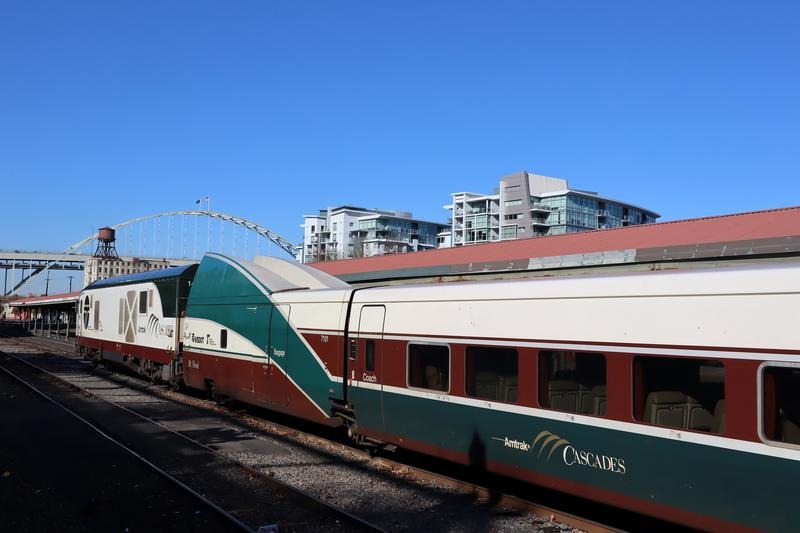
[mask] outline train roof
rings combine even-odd
[[[617,273],[575,277],[552,277],[527,279],[453,282],[438,284],[392,285],[359,290],[354,300],[360,303],[389,302],[487,300],[499,300],[527,298],[541,299],[558,298],[585,298],[698,295],[715,294],[800,293],[800,263],[786,263],[753,265],[745,267],[735,265],[690,271],[678,270]]]
[[[274,293],[283,290],[314,289],[345,289],[350,288],[349,284],[323,271],[292,261],[270,256],[256,256],[251,264],[262,268],[258,269],[251,269],[257,275],[265,276],[264,269],[268,272],[267,279],[261,279]],[[239,263],[249,263],[244,260]]]
[[[219,298],[250,298],[288,292],[298,293],[329,293],[333,291],[350,290],[350,285],[330,275],[299,263],[270,256],[257,256],[251,261],[210,252],[205,254],[193,284],[190,299],[192,303],[215,301]]]
[[[84,288],[84,290],[90,290],[100,288],[166,280],[177,279],[193,279],[198,268],[198,264],[187,265],[148,271],[140,273],[130,274],[123,275],[96,281]]]

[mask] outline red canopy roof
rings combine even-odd
[[[59,303],[72,301],[76,301],[80,295],[80,292],[73,292],[69,293],[66,293],[43,296],[33,296],[24,298],[20,298],[9,302],[9,305],[14,306],[18,306],[27,305],[25,306],[53,303]]]
[[[650,224],[524,239],[455,247],[418,252],[314,263],[314,267],[336,276],[358,273],[511,260],[634,249],[744,241],[800,235],[800,206],[763,211]]]

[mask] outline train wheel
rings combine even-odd
[[[343,417],[345,421],[346,429],[348,438],[357,446],[360,447],[363,445],[364,439],[363,435],[359,433],[357,421],[353,418],[349,417]]]
[[[186,385],[182,378],[177,376],[172,378],[169,382],[169,389],[175,391],[180,392],[186,390]]]
[[[172,368],[171,377],[169,381],[169,387],[173,390],[178,391],[182,391],[186,388],[186,384],[183,378],[183,371],[182,356],[178,355],[172,364]]]
[[[204,380],[206,390],[208,395],[209,399],[215,402],[219,402],[219,396],[217,393],[213,380],[209,379]]]

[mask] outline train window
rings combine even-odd
[[[566,351],[540,351],[538,360],[539,368],[539,402],[541,406],[556,410],[605,417],[607,400],[606,389],[606,362],[604,354]]]
[[[790,444],[800,445],[800,366],[768,366],[763,369],[762,380],[762,433],[765,439]]]
[[[228,329],[221,329],[220,334],[220,346],[223,350],[227,348]]]
[[[139,313],[144,315],[147,311],[147,291],[140,291],[139,294]]]
[[[90,299],[88,296],[84,299],[83,312],[83,328],[88,329],[90,318],[90,314],[91,306]]]
[[[185,295],[188,288],[187,280],[179,280],[177,284],[172,278],[168,280],[158,280],[154,282],[157,288],[161,301],[161,309],[163,317],[175,317],[177,312],[176,303],[182,308],[185,301]],[[152,308],[154,300],[154,295],[151,288],[149,298],[149,307]]]
[[[365,370],[370,372],[375,371],[375,341],[372,339],[366,339],[365,358]]]
[[[450,355],[449,346],[445,345],[415,344],[408,343],[408,386],[445,392],[449,391]]]
[[[720,361],[685,358],[653,357],[640,356],[634,359],[634,417],[638,420],[652,425],[716,433],[724,433],[725,402],[724,367]]]
[[[94,304],[94,309],[93,322],[94,330],[97,331],[99,330],[100,318],[99,310],[100,306],[100,301],[95,299]]]
[[[466,348],[466,392],[468,396],[511,403],[516,403],[518,394],[518,357],[516,349],[491,347],[475,347],[471,346]]]

